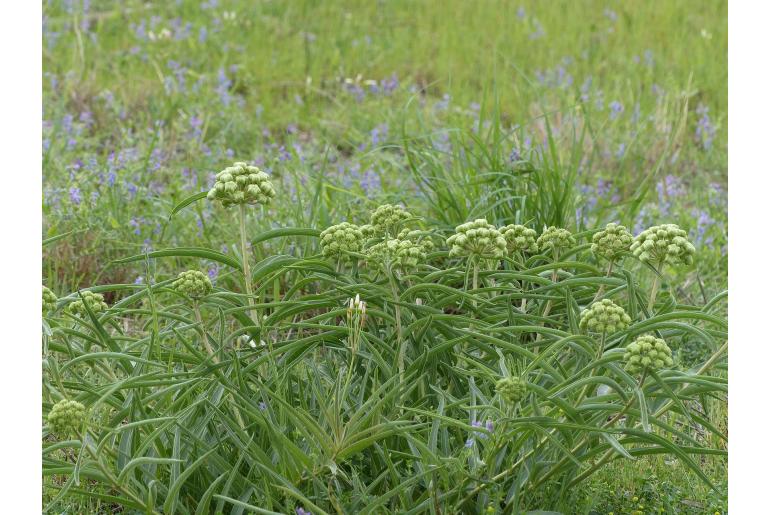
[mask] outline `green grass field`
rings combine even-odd
[[[68,436],[43,419],[44,505],[52,512],[233,513],[522,513],[539,509],[570,513],[727,513],[727,481],[727,2],[722,2],[286,1],[68,1],[43,2],[43,283],[60,298],[43,320],[43,414],[61,399],[76,399],[87,408],[86,422]],[[627,251],[610,265],[591,249],[592,235],[610,222],[622,223],[634,237],[652,225],[678,224],[695,248],[693,262],[643,260]],[[461,223],[483,218],[497,228],[520,223],[540,234],[552,226],[568,229],[577,240],[567,247],[508,248],[491,260],[478,249],[455,251],[447,240]],[[266,171],[277,195],[265,205],[229,209],[200,196],[215,185],[215,173],[242,161]],[[321,245],[320,232],[337,223],[369,224],[371,211],[384,204],[402,205],[414,216],[382,231],[356,233],[347,255]],[[624,349],[643,333],[664,339],[673,352],[673,366],[637,377],[623,371]],[[631,315],[631,325],[613,334],[594,334],[579,326],[580,317],[600,298],[610,298]],[[201,270],[213,288],[200,298],[172,284],[180,271]],[[495,387],[499,377],[525,377],[529,397],[511,404]],[[71,310],[81,291],[100,293],[107,305]],[[363,320],[346,306],[358,293],[369,309]],[[411,249],[415,264],[383,245],[391,241]]]

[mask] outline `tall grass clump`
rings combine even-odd
[[[43,466],[50,509],[69,502],[148,513],[256,512],[261,513],[511,513],[532,509],[559,509],[575,489],[608,464],[665,454],[711,487],[713,479],[701,470],[702,457],[725,455],[726,436],[709,416],[713,405],[725,402],[726,322],[721,313],[726,292],[698,305],[682,301],[664,268],[688,267],[694,258],[688,238],[671,224],[650,228],[631,239],[630,231],[616,224],[574,232],[553,224],[559,214],[531,223],[504,209],[476,219],[478,208],[451,204],[449,191],[427,215],[409,206],[382,204],[367,219],[334,219],[321,228],[280,228],[254,234],[247,229],[247,199],[286,201],[259,173],[239,163],[219,174],[209,199],[239,206],[240,257],[203,247],[169,247],[124,258],[114,266],[135,262],[213,261],[243,280],[214,285],[195,269],[143,284],[101,285],[58,297],[44,288],[44,393]],[[252,262],[254,246],[300,239],[317,241]],[[692,339],[705,351],[699,361],[684,366],[670,348]],[[205,193],[191,196],[172,209],[176,213],[204,200]],[[445,209],[448,217],[467,217],[455,225],[434,220]],[[105,303],[105,293],[119,300]]]

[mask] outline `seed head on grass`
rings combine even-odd
[[[456,233],[447,239],[447,244],[450,248],[449,257],[466,257],[488,259],[500,259],[506,254],[506,241],[498,229],[484,219],[479,219],[456,226]]]
[[[687,240],[687,233],[675,224],[665,224],[648,228],[637,236],[631,246],[632,253],[641,261],[645,263],[657,264],[668,263],[674,266],[682,264],[687,265],[692,264],[696,248]]]
[[[42,286],[42,310],[43,314],[51,312],[55,309],[58,298],[48,287]]]
[[[395,236],[404,222],[413,218],[413,216],[401,206],[397,205],[385,204],[376,208],[371,214],[370,224],[375,231],[390,236]]]
[[[554,227],[547,227],[537,240],[537,244],[541,251],[551,249],[556,254],[563,250],[576,246],[576,241],[571,232],[566,229]]]
[[[207,274],[196,270],[189,270],[180,273],[177,279],[172,283],[172,287],[179,292],[195,300],[199,300],[209,294],[212,290],[212,284]]]
[[[610,223],[605,226],[605,229],[594,234],[592,238],[591,250],[596,256],[605,258],[609,261],[614,261],[621,257],[624,252],[629,252],[633,239],[631,234],[626,227],[615,223]]]
[[[213,201],[220,201],[224,207],[240,204],[268,204],[275,196],[275,192],[267,174],[263,172],[257,167],[241,162],[237,162],[232,166],[227,168],[216,174],[216,180],[214,185],[208,193],[207,198]]]
[[[634,375],[639,375],[646,371],[656,371],[672,367],[673,361],[671,350],[663,339],[657,338],[651,335],[643,335],[627,346],[624,356],[625,368],[628,372]]]
[[[505,377],[497,381],[495,390],[507,404],[513,405],[523,400],[528,392],[528,385],[526,381],[518,377]]]
[[[85,409],[84,405],[77,401],[65,399],[57,402],[52,408],[48,415],[47,420],[52,432],[64,437],[77,434],[82,426],[85,416]]]
[[[522,225],[510,224],[501,228],[500,231],[506,241],[508,253],[513,254],[519,252],[534,253],[538,253],[538,247],[536,239],[537,235],[536,231],[527,227]]]
[[[104,302],[104,298],[102,294],[89,291],[83,291],[79,294],[83,297],[74,301],[67,306],[68,311],[72,314],[84,318],[88,318],[88,311],[86,307],[90,308],[90,311],[95,314],[108,310],[108,305]]]
[[[323,257],[335,257],[343,259],[350,259],[350,253],[361,253],[363,246],[364,234],[359,226],[346,222],[341,223],[330,227],[321,232],[320,237],[320,241]]]
[[[602,299],[592,305],[582,313],[579,325],[580,328],[589,332],[610,334],[624,330],[631,324],[631,319],[624,309],[609,299]]]

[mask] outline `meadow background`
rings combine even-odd
[[[610,2],[402,1],[176,1],[160,2],[71,0],[43,2],[43,240],[43,283],[60,295],[98,284],[153,284],[176,275],[185,260],[115,263],[119,258],[174,246],[200,246],[234,254],[238,228],[230,212],[203,202],[170,216],[176,203],[211,186],[214,174],[234,161],[249,161],[270,173],[280,199],[249,222],[254,233],[285,227],[324,228],[343,219],[364,223],[371,209],[384,202],[401,203],[444,231],[483,215],[493,223],[527,223],[538,230],[555,224],[577,232],[616,220],[636,233],[656,223],[677,223],[688,232],[699,253],[694,267],[681,272],[678,295],[701,305],[727,287],[727,1]],[[721,495],[702,485],[691,473],[654,456],[630,465],[612,464],[578,492],[574,502],[602,512],[636,509],[638,497],[648,498],[671,513],[726,510],[726,459],[706,459],[704,469],[725,491]],[[214,261],[201,264],[215,285],[229,285],[230,273]],[[252,249],[257,260],[276,252],[293,252],[288,243],[269,243]],[[107,291],[108,303],[121,299],[121,292]]]

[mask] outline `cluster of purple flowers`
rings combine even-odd
[[[488,438],[488,434],[482,431],[474,431],[470,437],[466,440],[465,447],[469,448],[473,446],[476,438],[483,440]],[[484,425],[481,421],[475,420],[471,422],[472,427],[485,428],[490,434],[494,429],[494,425],[492,420],[488,419]]]

